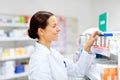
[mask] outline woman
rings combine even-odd
[[[33,15],[30,21],[30,27],[28,31],[29,37],[36,39],[37,37],[37,41],[35,43],[35,51],[32,55],[30,59],[29,66],[29,80],[68,80],[68,76],[79,76],[83,77],[86,73],[89,68],[89,67],[95,56],[91,55],[90,50],[91,47],[94,42],[97,38],[97,36],[98,32],[96,31],[91,37],[85,46],[83,50],[80,58],[76,64],[69,60],[64,58],[59,52],[52,48],[51,49],[51,45],[52,41],[54,41],[58,40],[58,35],[60,31],[60,29],[58,25],[57,20],[54,14],[50,12],[44,11],[39,11]]]

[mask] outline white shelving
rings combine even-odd
[[[0,23],[0,27],[22,27],[20,28],[24,27],[22,28],[28,28],[28,24],[15,23]]]
[[[27,67],[26,68],[28,61],[30,57],[31,51],[30,53],[31,49],[31,48],[33,44],[34,43],[33,39],[32,39],[27,36],[27,32],[28,26],[29,26],[27,22],[19,20],[25,18],[24,14],[22,17],[18,15],[19,16],[15,15],[0,15],[0,17],[4,20],[0,22],[0,28],[1,32],[0,37],[0,47],[2,50],[0,54],[1,58],[0,56],[0,80],[22,80],[23,77],[27,78],[27,71],[26,73]],[[17,69],[15,68],[18,66],[24,66],[25,71],[21,73],[20,71],[16,72]],[[12,49],[11,53],[9,50]],[[5,52],[6,49],[6,51],[8,50],[8,52]],[[8,74],[8,73],[12,73],[13,74]],[[30,47],[30,50],[27,49],[29,49]],[[2,57],[1,55],[2,53]],[[9,68],[10,66],[11,68]],[[12,68],[12,70],[10,69]]]
[[[27,76],[27,72],[24,72],[22,73],[15,74],[8,76],[9,75],[5,76],[0,76],[0,80],[6,80],[18,78]]]
[[[21,73],[17,73],[10,75],[0,75],[0,80],[11,80],[12,79],[13,80],[17,78],[27,77],[27,72],[23,72]],[[8,57],[1,58],[0,61],[1,62],[9,61],[14,60],[21,60],[30,58],[30,55],[22,55],[22,56]]]
[[[0,40],[0,42],[4,41],[2,42],[7,41],[22,41],[29,40],[33,40],[28,37],[1,37]]]
[[[96,75],[91,72],[90,71],[87,75],[87,77],[88,77],[92,80],[101,80],[99,76]]]
[[[23,55],[21,56],[8,57],[4,57],[0,59],[1,62],[4,61],[16,60],[21,59],[26,59],[30,57],[29,55]]]

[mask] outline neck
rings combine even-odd
[[[50,46],[51,42],[47,42],[39,40],[38,39],[38,43],[39,43],[45,46],[49,49],[50,49]]]

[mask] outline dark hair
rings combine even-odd
[[[45,29],[48,23],[47,24],[47,20],[48,20],[50,16],[55,15],[53,13],[45,11],[40,11],[36,12],[31,18],[30,23],[29,27],[30,26],[28,30],[28,36],[31,38],[36,39],[34,38],[39,38],[38,33],[37,35],[38,28],[40,28]]]

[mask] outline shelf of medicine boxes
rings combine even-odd
[[[110,45],[112,46],[110,47],[110,56],[109,57],[103,58],[102,59],[95,59],[95,63],[105,63],[105,62],[110,64],[113,64],[114,65],[114,64],[118,66],[118,69],[119,69],[119,64],[120,64],[120,62],[119,62],[119,55],[118,54],[119,54],[119,49],[120,47],[119,46],[120,43],[119,43],[119,40],[120,38],[116,36],[114,37],[113,35],[112,38],[110,38],[111,39],[111,44]],[[86,75],[92,80],[102,80],[100,79],[100,76],[98,76],[91,72],[89,72],[89,74]],[[120,73],[118,73],[118,76],[120,76]],[[118,33],[117,33],[118,34]],[[118,36],[119,36],[119,35]],[[119,71],[118,72],[119,72]]]
[[[28,28],[28,24],[24,24],[16,23],[12,24],[14,23],[0,23],[0,28]],[[33,40],[28,37],[21,37],[23,38],[19,37],[0,37],[0,42],[13,41],[20,41]],[[4,57],[0,58],[0,62],[8,61],[13,60],[26,59],[30,57],[30,55],[22,55],[22,56],[8,57]],[[2,76],[4,75],[0,76],[0,80],[4,80],[13,79],[21,77],[27,76],[27,72],[23,72],[23,73],[16,74],[8,76]]]
[[[14,23],[0,23],[0,28],[8,28],[6,29],[11,28],[28,28],[28,24]],[[14,41],[27,40],[33,40],[28,37],[21,37],[23,38],[19,37],[0,37],[0,41]]]
[[[96,59],[95,58],[94,64],[99,63],[101,64],[102,63],[117,64],[119,63],[117,62],[118,58],[117,55],[115,55],[111,54],[109,58]],[[100,76],[95,74],[90,71],[89,70],[86,76],[91,80],[101,80]]]
[[[85,75],[91,80],[101,80],[100,76],[95,74],[90,71],[87,71],[89,72]],[[110,62],[109,59],[105,58],[101,59],[96,59],[94,60],[94,64],[98,63],[109,62]]]
[[[22,77],[26,77],[28,75],[27,72],[22,72],[22,73],[10,75],[11,76],[6,75],[8,76],[2,75],[0,75],[0,80],[7,80],[11,79],[9,80]],[[29,55],[25,55],[21,56],[9,57],[1,58],[0,61],[1,62],[13,60],[17,60],[21,59],[24,60],[22,59],[27,59],[31,56]]]
[[[33,39],[32,39],[27,36],[23,37],[0,37],[0,42],[4,42],[8,41],[6,42],[10,41],[8,42],[13,41],[23,41],[32,40],[33,42]],[[28,24],[14,23],[15,24],[11,23],[0,23],[0,27],[3,28],[28,28]],[[23,59],[31,57],[28,55],[24,55],[22,56],[8,57],[0,58],[0,61],[6,61],[10,60]]]
[[[0,23],[0,29],[6,29],[4,30],[9,29],[21,29],[22,28],[27,29],[28,28],[28,24],[23,23],[25,24],[21,23]],[[24,37],[0,37],[0,42],[5,42],[8,41],[6,42],[14,41],[12,42],[17,41],[23,41],[32,40],[33,42],[33,40],[26,36]],[[2,57],[0,58],[0,62],[8,61],[13,60],[22,60],[20,59],[24,60],[22,59],[27,59],[31,56],[29,55],[21,55],[23,56],[18,56],[6,57]],[[7,80],[11,79],[9,80],[13,79],[27,76],[27,72],[23,72],[23,73],[16,74],[8,76],[7,74],[7,76],[1,75],[0,76],[0,80]]]

